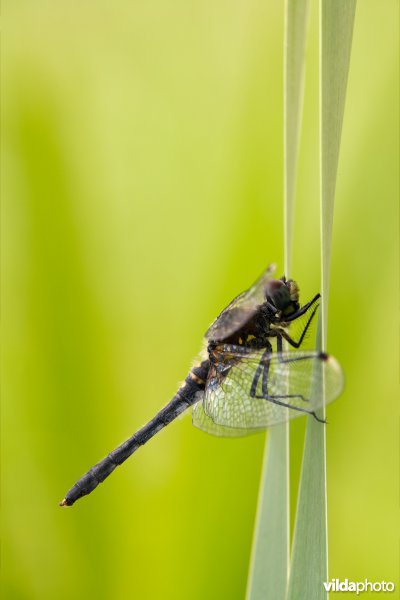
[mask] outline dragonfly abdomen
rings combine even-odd
[[[170,402],[150,421],[139,430],[130,438],[110,453],[101,461],[95,465],[84,475],[78,481],[70,490],[60,504],[62,506],[71,506],[80,498],[90,493],[113,472],[116,467],[121,464],[139,448],[143,445],[158,432],[176,418],[190,406],[196,402],[196,396],[197,392],[204,390],[209,368],[209,361],[204,361],[199,365],[193,367],[186,378],[183,384]]]

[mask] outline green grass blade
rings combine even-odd
[[[289,277],[291,270],[292,248],[294,217],[294,206],[298,153],[304,92],[304,72],[306,39],[308,24],[309,0],[286,0],[285,13],[284,94],[284,221],[285,257],[285,274]]]
[[[264,600],[268,598],[283,600],[286,595],[289,559],[289,424],[282,424],[271,429],[268,435],[263,464],[247,594],[247,600]],[[303,98],[304,63],[305,45],[308,17],[308,0],[297,1],[287,0],[285,10],[285,82],[284,95],[285,99],[284,124],[284,221],[285,243],[285,274],[289,275],[292,252],[293,218],[297,160]]]
[[[321,31],[320,50],[320,68],[321,72],[320,93],[320,165],[321,187],[321,245],[322,301],[321,307],[322,319],[322,346],[326,347],[327,337],[327,323],[331,246],[335,189],[344,109],[356,4],[356,0],[321,0],[320,27]]]
[[[272,428],[269,433],[265,451],[260,487],[249,577],[246,600],[262,600],[269,598],[280,600],[285,598],[288,572],[289,552],[289,512],[288,508],[289,498],[288,463],[289,458],[288,435],[286,424]]]
[[[321,311],[317,336],[317,347],[325,347],[327,338],[327,304],[328,300],[331,246],[335,187],[349,63],[356,1],[352,0],[322,0],[320,6],[320,61],[321,79],[320,83],[321,187],[321,264],[322,294]],[[326,446],[325,427],[321,427],[314,419],[308,418],[295,528],[288,594],[288,600],[322,600],[328,597],[322,583],[328,580],[326,461]]]

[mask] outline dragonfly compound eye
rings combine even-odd
[[[292,300],[290,290],[284,282],[280,280],[272,280],[268,283],[267,290],[267,296],[270,302],[279,310],[283,310],[292,304]]]

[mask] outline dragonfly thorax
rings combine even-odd
[[[275,337],[275,333],[271,329],[271,324],[275,319],[270,309],[265,302],[257,310],[248,321],[247,321],[236,331],[230,335],[220,340],[210,343],[208,349],[210,351],[217,345],[222,342],[225,344],[231,344],[237,346],[243,346],[256,349],[265,347],[266,341],[271,335]]]

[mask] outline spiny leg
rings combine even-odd
[[[283,329],[279,330],[280,335],[293,347],[298,348],[300,347],[309,328],[311,324],[311,322],[318,308],[318,304],[312,312],[304,328],[298,341],[293,340],[293,338],[284,330]]]
[[[272,352],[272,348],[271,343],[267,342],[266,350],[263,354],[257,367],[257,369],[253,379],[250,391],[250,396],[255,398],[258,382],[262,372],[263,373],[262,388],[264,394],[264,388],[267,384],[268,371],[269,367],[269,356]]]
[[[268,392],[268,379],[270,363],[270,359],[271,358],[267,357],[266,358],[263,370],[262,383],[262,394],[267,396]]]
[[[278,398],[298,398],[305,399],[300,395],[291,394],[293,395],[264,396],[264,395],[255,396],[255,398],[264,399],[280,406],[288,408],[302,412],[313,416],[318,422],[322,423],[326,423],[326,421],[318,417],[314,410],[312,411],[298,407],[282,401],[278,400]]]
[[[295,397],[299,398],[305,402],[307,401],[303,396],[298,394],[292,395],[270,396],[268,393],[268,379],[270,363],[270,358],[272,351],[272,346],[268,343],[268,347],[263,354],[257,367],[257,369],[253,379],[250,391],[250,396],[252,397],[268,399],[273,398],[286,398]],[[278,335],[277,342],[277,349],[278,359],[281,355],[282,349],[282,340]],[[262,372],[262,395],[256,395],[256,389]],[[290,361],[280,358],[280,362],[290,362]],[[309,357],[301,357],[301,359],[314,357],[310,355]]]
[[[307,311],[321,296],[319,293],[315,295],[313,299],[306,304],[300,309],[296,312],[290,316],[285,318],[285,322],[290,322],[295,320],[307,312]]]
[[[324,360],[328,357],[325,353],[321,352],[320,353],[312,352],[312,350],[310,354],[305,354],[298,356],[297,353],[289,353],[291,358],[283,358],[283,346],[282,340],[283,336],[282,331],[279,331],[277,338],[277,355],[279,362],[284,363],[290,363],[305,360],[309,360],[317,357]]]
[[[256,398],[267,399],[272,400],[270,399],[283,398],[289,399],[292,398],[300,398],[303,402],[307,402],[308,400],[304,398],[304,396],[300,394],[272,395],[268,394],[268,379],[270,363],[270,356],[265,356],[265,352],[260,362],[261,365],[263,363],[262,395],[255,395]]]
[[[268,394],[268,379],[270,363],[270,357],[264,352],[257,370],[258,371],[261,364],[263,368],[262,391],[262,395],[255,395],[255,391],[259,375],[253,392],[253,386],[252,384],[253,397],[266,400],[279,405],[311,415],[319,422],[326,423],[326,421],[318,417],[314,410],[312,411],[277,400],[280,398],[284,399],[297,398],[301,399],[304,403],[309,401],[304,396],[300,394],[272,395]],[[295,357],[292,359],[282,359],[282,338],[277,335],[277,353],[279,362],[288,363],[295,361],[315,358],[315,355],[311,355],[299,357]],[[257,375],[257,371],[256,374],[255,379]]]

